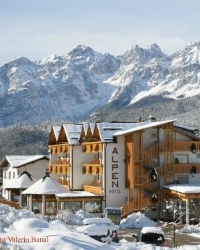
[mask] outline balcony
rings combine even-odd
[[[84,191],[96,194],[101,195],[103,194],[103,191],[101,187],[94,186],[84,185],[83,184],[83,189]]]
[[[104,194],[103,193],[102,185],[102,181],[103,180],[99,179],[99,177],[95,176],[92,182],[93,183],[88,184],[84,184],[83,186],[83,190],[89,192],[100,195]]]
[[[50,145],[48,146],[51,153],[52,154],[66,153],[70,151],[70,146],[67,144],[59,144],[57,145]]]
[[[174,174],[191,174],[191,170],[192,166],[195,166],[196,168],[197,173],[200,173],[200,164],[196,164],[192,163],[188,164],[180,163],[182,164],[171,164],[171,172],[172,170]]]
[[[191,151],[191,146],[193,143],[196,147],[196,151],[200,151],[200,141],[175,141],[173,142],[174,146],[174,151]]]
[[[48,169],[50,173],[63,174],[70,174],[70,162],[65,158],[59,158],[56,163],[52,164],[48,164]]]
[[[148,171],[142,175],[142,173],[140,176],[134,177],[134,185],[135,187],[139,186],[137,187],[142,187],[147,184],[152,182],[151,175],[151,168],[150,166],[149,171]],[[158,174],[158,178],[165,176],[168,176],[173,174],[173,171],[172,164],[167,164],[165,165],[160,165],[160,166],[155,168]]]
[[[82,152],[89,153],[95,153],[102,152],[102,146],[101,142],[83,142],[82,145]]]
[[[103,171],[102,169],[102,165],[100,161],[100,159],[95,159],[90,163],[88,163],[82,164],[82,172],[83,174],[98,175],[102,175]]]

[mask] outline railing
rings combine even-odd
[[[96,158],[98,159],[94,159],[91,163],[86,163],[82,164],[82,170],[83,174],[98,175],[102,175],[103,171],[102,166],[100,159]]]
[[[72,168],[68,165],[56,164],[48,164],[48,169],[50,173],[65,174],[70,174],[70,168]]]
[[[200,173],[200,164],[197,164],[192,163],[188,164],[173,164],[172,163],[171,168],[174,174],[191,174],[191,170],[192,166],[195,166],[196,168],[197,173]]]
[[[152,197],[146,197],[140,200],[135,200],[128,202],[130,203],[125,203],[125,204],[120,206],[122,210],[122,218],[125,217],[130,214],[137,211],[145,210],[153,206],[158,202],[162,202],[165,196],[163,190],[158,190],[153,193],[157,196],[158,200],[155,204],[151,198]]]
[[[193,143],[196,147],[196,151],[200,151],[200,141],[174,141],[173,143],[174,151],[191,151],[191,146]]]
[[[83,185],[83,187],[84,191],[85,191],[96,194],[102,195],[103,193],[102,187],[95,186]]]
[[[70,145],[66,144],[59,144],[57,145],[49,145],[48,147],[52,155],[53,154],[66,153],[70,151]]]
[[[135,211],[139,211],[146,208],[147,207],[148,207],[151,202],[149,198],[145,198],[141,200],[135,200],[128,203],[125,203],[125,204],[121,206],[122,212],[122,217],[124,217],[131,213]]]
[[[4,199],[0,199],[0,203],[3,204],[8,205],[15,208],[15,209],[19,209],[19,203],[11,201],[6,200]]]
[[[83,142],[82,145],[82,152],[89,153],[95,153],[102,152],[102,143],[100,142]]]

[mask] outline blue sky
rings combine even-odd
[[[77,45],[84,45],[89,46],[99,52],[108,52],[114,55],[120,55],[124,53],[134,45],[138,45],[145,48],[150,44],[155,43],[160,47],[162,51],[169,55],[177,51],[182,49],[187,45],[192,42],[200,41],[200,0],[53,0],[0,0],[0,66],[8,62],[23,56],[33,60],[42,59],[52,54],[61,55],[65,55]]]

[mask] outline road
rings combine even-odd
[[[166,246],[169,247],[176,247],[184,245],[200,245],[200,238],[195,237],[188,234],[175,233],[175,239],[174,236],[174,230],[173,225],[169,225],[168,227],[163,229],[165,233]],[[120,239],[125,239],[129,242],[133,242],[134,241],[134,237],[132,237],[133,232],[134,233],[137,233],[141,230],[139,229],[135,229],[121,228],[119,229]],[[180,228],[182,227],[180,226],[179,226]],[[179,229],[178,227],[177,229]]]

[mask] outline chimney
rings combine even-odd
[[[156,118],[151,115],[149,117],[149,121],[152,122],[156,121]]]

